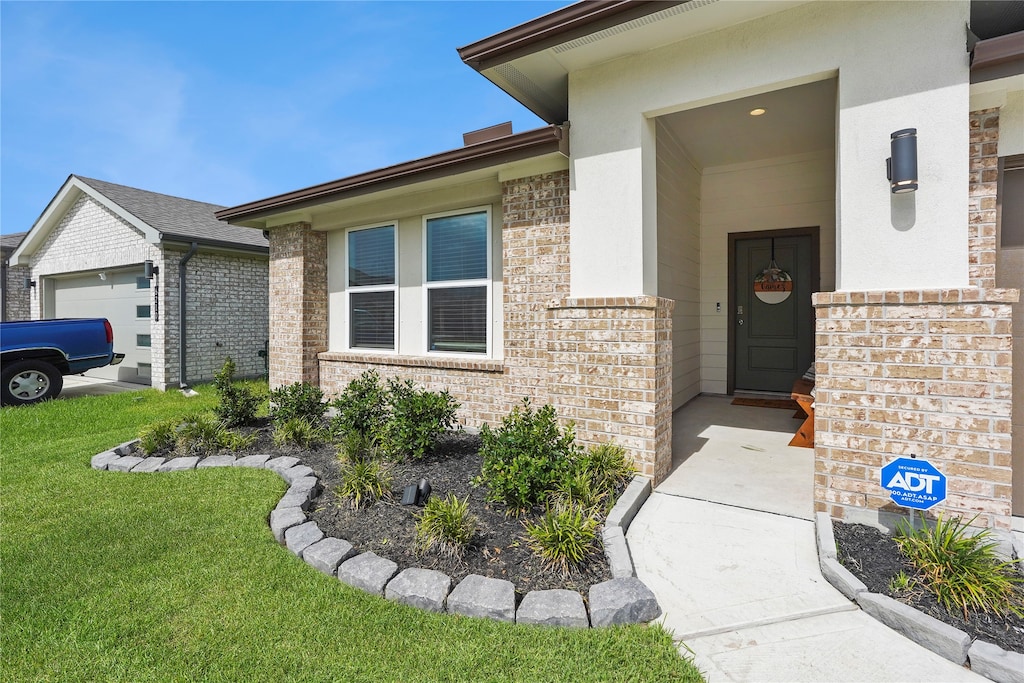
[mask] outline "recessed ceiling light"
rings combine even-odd
[[[748,113],[752,116],[760,116],[766,113],[766,109],[762,108],[756,108],[752,110]]]

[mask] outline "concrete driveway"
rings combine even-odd
[[[81,396],[94,396],[133,391],[138,391],[149,387],[145,385],[88,377],[83,375],[69,375],[64,377],[64,385],[58,399],[69,399]]]

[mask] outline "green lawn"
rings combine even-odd
[[[214,404],[210,387],[200,387],[197,399],[152,391],[55,401],[30,407],[0,408],[0,681],[131,681],[700,681],[699,673],[679,656],[668,635],[659,628],[635,627],[578,631],[524,627],[474,619],[428,614],[363,594],[311,569],[274,541],[265,520],[286,486],[277,476],[264,470],[224,469],[145,475],[94,471],[88,467],[91,455],[134,437],[141,425]]]

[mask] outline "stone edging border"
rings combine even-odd
[[[579,592],[563,589],[529,591],[516,608],[513,582],[470,574],[452,588],[453,578],[436,570],[409,568],[399,573],[397,564],[372,552],[358,553],[347,540],[326,536],[314,521],[307,519],[305,512],[322,486],[311,468],[292,456],[251,455],[238,458],[227,455],[173,458],[129,456],[136,439],[92,456],[90,463],[92,469],[138,473],[178,471],[214,467],[244,467],[269,469],[280,475],[290,486],[269,516],[269,525],[276,540],[312,567],[371,594],[426,610],[516,623],[585,628],[650,622],[662,614],[653,592],[637,577],[625,537],[629,524],[651,492],[651,480],[639,475],[633,479],[607,517],[602,536],[613,579],[591,586],[587,602]]]
[[[918,610],[884,595],[869,592],[866,586],[838,561],[836,546],[831,517],[825,512],[817,512],[815,518],[816,535],[820,569],[825,579],[869,615],[922,646],[959,665],[968,667],[976,673],[998,683],[1024,683],[1024,654],[1005,650],[994,644],[980,640],[972,641],[968,634]]]

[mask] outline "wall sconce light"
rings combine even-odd
[[[918,187],[917,140],[917,128],[909,128],[896,131],[891,134],[891,157],[887,159],[887,177],[890,181],[892,194],[899,194],[916,191]]]
[[[24,281],[24,288],[28,289],[32,288],[36,286],[36,282],[30,278],[25,278]]]
[[[143,266],[144,264],[144,277],[151,280],[156,275],[159,273],[159,267],[155,266],[154,265],[152,260],[145,260]]]

